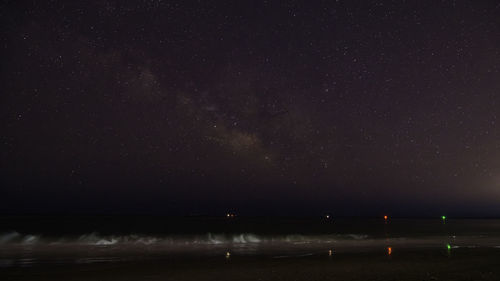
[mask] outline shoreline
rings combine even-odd
[[[229,258],[192,256],[188,258],[162,257],[124,261],[111,260],[82,263],[40,263],[31,265],[0,268],[0,275],[5,277],[5,280],[119,280],[497,280],[500,275],[500,249],[464,248],[449,252],[438,249],[428,249],[394,250],[390,256],[381,252],[359,253],[339,253],[329,257],[326,253],[319,255],[284,258],[277,258],[257,256],[241,256],[233,255]]]

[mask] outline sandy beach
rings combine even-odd
[[[401,252],[393,251],[390,256],[380,251],[365,253],[346,253],[330,256],[326,253],[322,255],[277,258],[252,256],[242,257],[232,255],[229,259],[225,257],[185,257],[181,258],[167,257],[152,257],[131,261],[95,260],[91,262],[76,264],[51,262],[12,267],[5,267],[0,269],[1,280],[151,280],[498,280],[500,276],[500,249],[458,249],[448,252],[441,249],[414,249]]]

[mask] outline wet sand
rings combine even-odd
[[[390,256],[383,252],[333,254],[329,257],[327,253],[312,256],[279,258],[267,256],[233,256],[227,258],[223,256],[205,257],[152,257],[130,261],[107,261],[88,263],[44,263],[43,261],[25,266],[0,267],[0,280],[157,280],[500,280],[500,249],[456,249],[449,251],[441,249],[418,249],[399,252],[395,248]]]

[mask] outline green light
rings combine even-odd
[[[446,216],[443,215],[441,218],[443,219],[441,220],[446,220]]]
[[[450,250],[451,250],[451,245],[449,244],[447,244],[447,249]]]

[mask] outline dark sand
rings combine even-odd
[[[77,264],[73,263],[41,262],[25,266],[13,266],[0,268],[0,280],[163,280],[500,280],[500,248],[454,249],[450,251],[439,249],[418,249],[401,252],[394,250],[390,257],[385,252],[355,253],[347,253],[335,254],[330,258],[327,253],[303,257],[275,258],[268,256],[231,256],[228,260],[224,256],[216,257],[158,257],[140,258],[130,261],[113,261]]]

